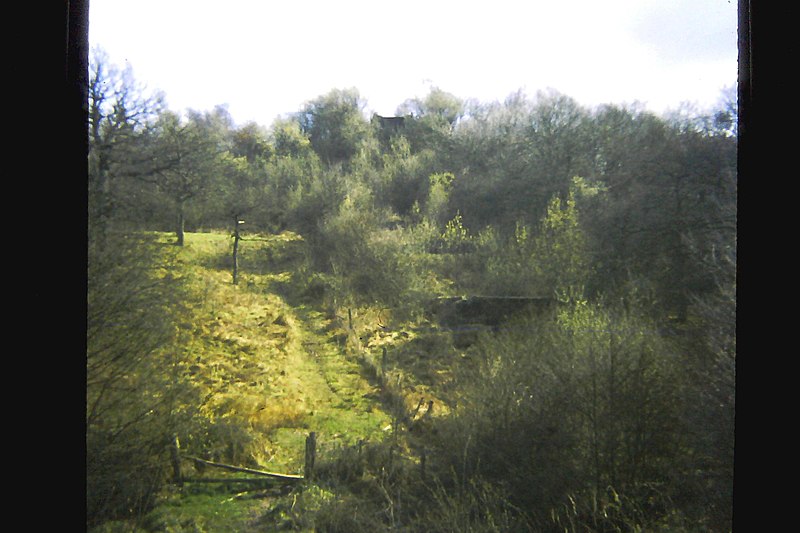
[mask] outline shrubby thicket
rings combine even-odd
[[[180,245],[185,231],[231,228],[242,217],[253,232],[295,231],[304,237],[306,261],[299,274],[317,285],[328,307],[379,306],[413,318],[432,297],[468,294],[546,297],[558,302],[551,315],[524,317],[498,333],[483,335],[454,367],[453,412],[430,430],[430,480],[423,489],[400,475],[384,485],[423,502],[403,507],[403,522],[431,531],[536,530],[540,531],[729,530],[731,518],[735,359],[736,175],[736,106],[731,93],[724,93],[718,108],[657,116],[637,106],[609,104],[589,109],[560,93],[512,94],[504,102],[467,102],[438,88],[397,108],[405,127],[392,133],[364,114],[366,103],[355,88],[333,90],[269,125],[234,124],[224,107],[178,115],[138,87],[129,71],[119,72],[100,54],[92,60],[89,97],[89,276],[87,452],[89,512],[96,522],[148,505],[163,478],[164,443],[179,424],[192,424],[192,415],[169,406],[191,405],[192,385],[169,372],[180,353],[182,296],[180,279],[149,271],[148,246],[130,246],[129,229],[171,231]],[[376,531],[401,524],[401,516],[382,517],[365,495],[361,507],[344,497],[320,511],[320,524],[354,516],[343,528]]]

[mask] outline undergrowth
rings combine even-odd
[[[318,444],[314,477],[294,485],[263,487],[238,483],[169,485],[158,507],[137,522],[109,522],[95,531],[203,532],[226,531],[410,532],[561,531],[691,531],[667,488],[654,484],[609,485],[605,490],[551,474],[574,471],[574,462],[587,459],[576,438],[546,416],[561,414],[576,395],[567,397],[560,367],[541,366],[553,350],[567,350],[558,338],[544,351],[537,339],[524,335],[518,339],[481,333],[472,347],[455,348],[452,334],[439,330],[422,316],[399,312],[380,306],[338,302],[331,280],[314,276],[307,267],[303,240],[291,233],[243,241],[240,283],[233,285],[229,266],[230,238],[224,233],[189,234],[178,263],[194,295],[191,319],[183,324],[181,373],[203,398],[199,405],[182,406],[194,414],[194,428],[179,436],[183,453],[206,460],[283,473],[303,473],[305,438],[314,431]],[[212,475],[201,463],[182,460],[184,476]],[[522,473],[520,478],[503,477],[504,472]],[[580,414],[571,423],[580,428]],[[550,379],[553,390],[543,389]]]

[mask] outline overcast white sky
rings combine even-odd
[[[268,127],[276,116],[300,110],[304,103],[337,88],[356,87],[367,102],[368,111],[391,116],[405,99],[426,96],[433,85],[464,99],[474,98],[484,102],[501,101],[520,88],[532,98],[538,90],[555,89],[585,105],[640,102],[659,114],[687,102],[703,109],[719,101],[722,89],[737,84],[737,0],[472,0],[279,0],[90,0],[89,46],[101,46],[117,66],[131,65],[136,80],[165,93],[170,110],[211,110],[215,105],[226,104],[237,125],[251,120]]]

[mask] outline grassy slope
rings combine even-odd
[[[186,244],[181,253],[181,263],[202,303],[197,307],[186,347],[190,352],[190,374],[205,393],[206,401],[201,410],[211,420],[228,420],[233,425],[247,428],[251,440],[242,460],[248,455],[256,460],[252,466],[277,472],[302,473],[305,436],[312,431],[316,432],[320,451],[362,440],[380,440],[391,420],[378,401],[376,388],[363,375],[363,369],[357,358],[345,355],[343,330],[332,320],[311,305],[290,305],[280,291],[293,274],[292,249],[297,247],[299,238],[290,234],[265,237],[243,242],[241,260],[242,276],[238,285],[232,285],[229,263],[231,243],[227,234],[187,234]],[[175,497],[158,511],[160,524],[192,523],[206,530],[247,531],[246,522],[270,505],[270,500],[237,499],[224,494],[206,495]]]
[[[240,282],[233,286],[231,271],[231,238],[224,233],[190,233],[179,252],[179,275],[185,276],[197,298],[191,324],[182,324],[185,374],[204,399],[196,409],[218,433],[206,436],[205,445],[189,437],[181,438],[182,451],[212,459],[275,472],[303,473],[305,437],[312,431],[317,433],[318,461],[336,456],[331,451],[362,441],[381,442],[391,435],[392,409],[400,403],[407,414],[424,398],[436,400],[436,417],[448,413],[447,404],[434,393],[448,378],[450,362],[445,354],[447,341],[434,335],[416,334],[416,325],[425,329],[428,324],[395,323],[385,310],[367,309],[337,310],[334,316],[323,309],[319,294],[305,293],[307,280],[297,279],[304,252],[303,238],[291,233],[251,237],[240,244]],[[314,484],[297,494],[272,490],[235,494],[229,486],[188,483],[181,491],[173,487],[162,503],[145,521],[148,531],[250,532],[274,530],[280,522],[290,522],[294,531],[308,521],[297,514],[332,495]],[[385,383],[393,383],[392,407],[375,380],[384,349],[388,352]],[[183,462],[184,476],[203,476],[187,461]],[[211,468],[205,476],[222,477],[227,473]],[[173,243],[175,235],[163,234],[163,243]],[[232,451],[230,441],[242,443]]]

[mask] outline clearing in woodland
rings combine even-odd
[[[295,234],[254,237],[243,244],[240,264],[242,275],[237,285],[233,285],[230,264],[230,240],[224,233],[189,234],[183,251],[185,268],[191,273],[194,289],[202,293],[201,305],[195,312],[193,350],[197,355],[193,366],[207,389],[205,413],[212,418],[227,417],[246,424],[253,440],[247,450],[259,465],[273,471],[302,474],[305,436],[313,430],[321,446],[349,445],[357,441],[378,437],[390,421],[377,400],[376,387],[363,376],[361,365],[357,359],[346,355],[346,338],[338,317],[330,317],[310,304],[289,305],[284,294],[294,272],[279,268],[296,266],[290,251],[301,242]]]
[[[316,438],[316,467],[321,477],[376,484],[387,482],[361,470],[368,461],[385,477],[403,464],[420,465],[420,434],[411,432],[411,425],[422,427],[421,418],[446,416],[449,411],[444,385],[451,380],[452,346],[446,334],[430,333],[430,324],[423,318],[393,317],[390,309],[343,306],[324,284],[319,284],[306,266],[307,242],[291,231],[275,235],[247,235],[239,244],[238,283],[233,283],[232,239],[226,232],[187,233],[184,246],[174,249],[174,234],[156,234],[159,242],[177,255],[168,275],[183,279],[190,295],[185,303],[190,314],[178,324],[178,341],[173,347],[177,368],[171,370],[196,401],[175,407],[176,411],[189,416],[195,429],[177,435],[181,454],[180,473],[184,485],[170,484],[156,508],[143,519],[148,531],[216,531],[245,532],[289,528],[296,531],[313,530],[314,515],[337,499],[328,482],[248,483],[235,480],[242,477],[208,462],[283,474],[304,475],[306,439],[313,432]]]
[[[209,433],[203,436],[179,436],[182,452],[209,460],[285,474],[303,474],[306,436],[316,433],[318,455],[323,461],[328,453],[369,442],[380,443],[397,430],[397,407],[406,412],[412,409],[419,394],[431,394],[425,385],[410,386],[410,395],[388,401],[375,372],[378,354],[409,340],[413,335],[389,333],[374,325],[380,320],[369,310],[325,310],[318,296],[307,294],[307,280],[294,279],[302,275],[303,239],[289,232],[278,235],[251,236],[240,244],[240,275],[237,285],[232,284],[231,239],[226,233],[189,233],[179,253],[179,274],[186,277],[195,296],[191,324],[183,324],[186,370],[203,400],[196,412],[208,421]],[[250,531],[254,522],[286,506],[290,516],[292,496],[280,491],[255,492],[247,489],[231,498],[230,487],[189,483],[165,499],[150,518],[161,525],[180,524],[209,530]],[[203,471],[190,461],[183,461],[183,476],[203,478]],[[394,370],[392,381],[408,383],[417,380]]]

